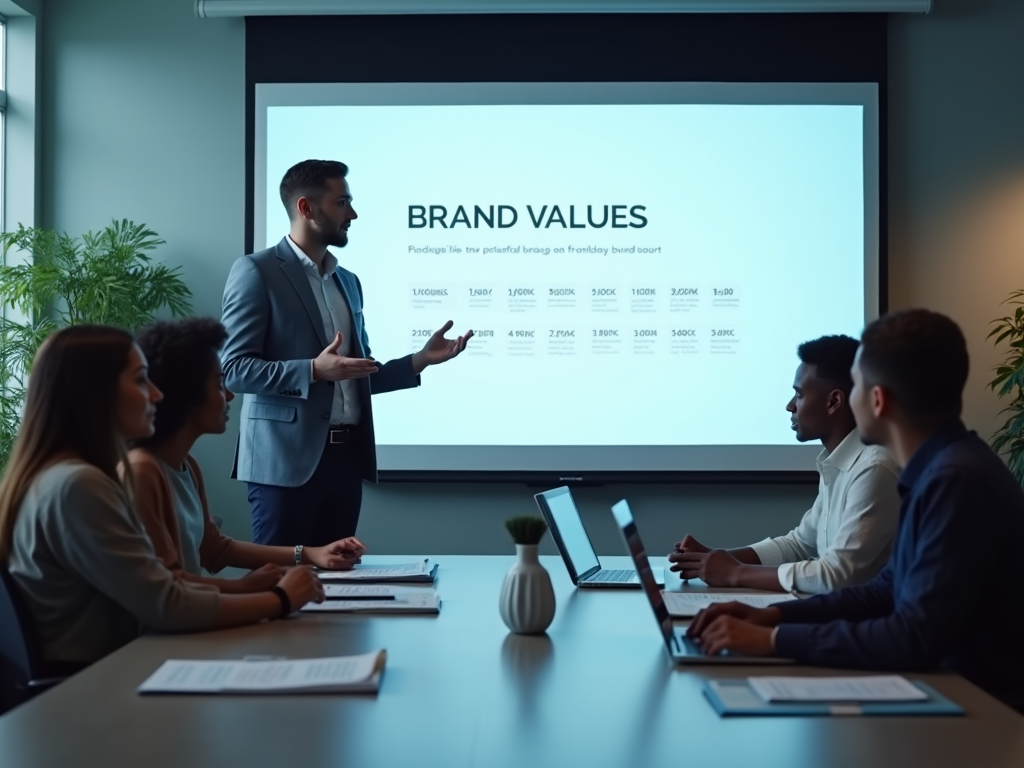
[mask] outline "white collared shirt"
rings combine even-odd
[[[337,332],[342,333],[342,343],[337,354],[351,357],[353,350],[353,325],[349,305],[334,275],[338,262],[332,253],[326,252],[323,261],[323,273],[316,265],[288,235],[287,241],[303,266],[319,309],[328,343],[332,342]],[[331,410],[330,425],[355,425],[359,424],[361,416],[361,405],[355,379],[346,379],[335,383]],[[311,360],[309,381],[313,382],[313,365]]]
[[[818,496],[797,527],[785,536],[767,539],[751,546],[763,565],[779,565],[778,576],[782,587],[788,591],[817,594],[867,582],[877,574],[888,561],[897,527],[900,504],[897,488],[898,466],[881,446],[866,446],[861,442],[858,430],[854,429],[830,455],[823,449],[816,461],[820,475]]]

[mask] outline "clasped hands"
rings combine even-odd
[[[361,358],[347,357],[337,353],[344,340],[339,331],[333,340],[313,361],[313,380],[339,381],[347,379],[364,378],[378,371],[378,362],[372,358]],[[474,334],[472,330],[454,339],[446,339],[445,335],[453,326],[453,322],[449,320],[443,327],[431,335],[421,350],[414,354],[412,363],[414,372],[419,375],[427,366],[443,363],[454,358],[462,352]]]
[[[676,543],[674,551],[670,554],[668,559],[672,564],[671,571],[678,572],[683,579],[700,579],[710,586],[721,587],[729,587],[736,586],[736,579],[743,564],[725,550],[711,550],[687,533],[681,542]]]

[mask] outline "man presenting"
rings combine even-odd
[[[376,481],[376,458],[370,395],[418,386],[424,368],[451,360],[464,349],[473,332],[449,341],[444,335],[453,327],[450,320],[417,353],[382,364],[371,358],[363,312],[361,284],[355,274],[339,266],[328,246],[345,247],[351,222],[356,218],[344,163],[308,159],[288,169],[279,191],[291,223],[289,235],[274,247],[238,259],[232,267],[224,291],[222,321],[229,335],[222,355],[226,387],[244,395],[233,476],[248,483],[254,542],[276,546],[299,540],[318,546],[355,534],[360,510],[363,480]]]
[[[673,567],[684,578],[699,578],[711,586],[793,591],[815,594],[869,581],[887,562],[898,523],[897,467],[883,447],[863,445],[849,403],[852,382],[850,372],[859,343],[849,336],[828,336],[801,344],[792,398],[787,407],[798,442],[820,440],[825,447],[816,460],[820,475],[818,496],[797,527],[785,536],[768,539],[748,547],[731,550],[711,550],[688,534],[669,557]]]
[[[698,615],[688,631],[708,654],[778,655],[816,666],[905,671],[940,669],[957,673],[1024,713],[1024,666],[1020,662],[1020,640],[1024,632],[1024,577],[1019,565],[1019,548],[1024,536],[1024,492],[1001,460],[976,434],[966,430],[960,419],[962,391],[969,375],[965,338],[952,319],[921,309],[883,316],[865,329],[853,370],[851,404],[864,442],[886,446],[903,469],[898,485],[902,500],[898,535],[891,561],[870,583],[761,610],[733,602],[710,608]]]

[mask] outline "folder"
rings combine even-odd
[[[765,701],[751,686],[748,679],[712,679],[704,683],[703,692],[714,709],[722,717],[744,716],[964,716],[963,709],[920,680],[908,681],[928,697],[921,701],[880,702],[773,702]]]

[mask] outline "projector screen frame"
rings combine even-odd
[[[799,15],[782,24],[778,17],[749,14],[737,16],[539,16],[300,18],[246,19],[246,253],[254,250],[256,214],[254,209],[257,83],[338,83],[585,82],[609,76],[608,63],[578,41],[563,46],[555,58],[543,56],[529,68],[512,71],[490,46],[470,46],[486,65],[475,66],[468,78],[462,65],[467,56],[439,56],[426,39],[446,50],[473,34],[486,39],[531,37],[543,48],[544,40],[588,31],[593,42],[614,37],[624,39],[624,65],[617,68],[617,82],[870,82],[878,85],[877,304],[879,315],[887,310],[887,192],[886,28],[884,15]],[[381,482],[506,482],[542,485],[591,485],[609,483],[815,483],[818,476],[809,460],[807,470],[754,470],[578,471],[568,467],[560,471],[532,470],[380,470]],[[330,63],[329,47],[318,56],[317,37],[326,43],[333,35],[346,37],[348,67]],[[655,43],[671,39],[688,52],[668,63]],[[278,49],[274,57],[257,55],[273,42]],[[285,55],[289,49],[307,56],[301,63]],[[395,55],[396,48],[408,51],[404,57]],[[645,37],[655,45],[642,45]]]

